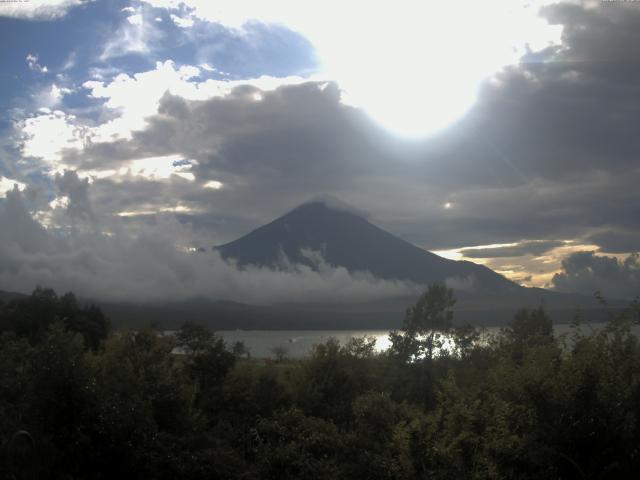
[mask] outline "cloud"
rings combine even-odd
[[[602,231],[591,234],[587,239],[599,246],[602,252],[613,253],[617,253],[640,252],[640,231],[628,229],[620,229],[614,228],[603,229]]]
[[[28,0],[30,1],[0,2],[0,16],[40,21],[45,20],[53,20],[64,16],[73,8],[87,2],[87,0]]]
[[[23,183],[0,175],[0,198],[5,197],[7,193],[11,191],[15,188],[17,188],[21,191],[25,189],[27,186]]]
[[[34,101],[38,107],[50,109],[59,106],[62,102],[64,96],[73,93],[71,89],[64,87],[59,87],[55,84],[53,84],[44,88],[38,93],[33,96]]]
[[[192,18],[186,17],[182,17],[172,14],[171,13],[170,17],[173,22],[179,27],[184,28],[189,28],[193,26],[195,22]]]
[[[143,158],[130,161],[127,165],[120,169],[125,170],[128,175],[137,175],[151,179],[167,179],[175,175],[190,181],[194,180],[194,175],[191,171],[192,167],[198,163],[185,159],[180,155],[167,155],[169,156]]]
[[[470,275],[466,277],[451,277],[446,279],[445,283],[447,287],[456,290],[454,291],[468,292],[472,292],[476,290],[476,279],[474,275]]]
[[[485,258],[508,257],[519,257],[525,255],[533,255],[538,256],[543,254],[554,248],[565,244],[561,241],[547,240],[540,240],[538,241],[525,241],[519,242],[513,245],[493,247],[483,248],[473,248],[461,249],[459,253],[468,258]]]
[[[47,108],[42,108],[37,115],[25,119],[18,124],[18,133],[17,146],[24,157],[34,157],[44,161],[44,170],[55,171],[65,167],[62,161],[62,153],[64,149],[71,149],[78,150],[83,148],[87,133],[86,127],[79,125],[74,115],[58,110],[51,110]]]
[[[37,113],[16,123],[15,146],[23,156],[42,160],[44,169],[54,173],[72,165],[98,176],[117,172],[122,168],[135,174],[154,171],[158,174],[160,167],[167,171],[166,167],[152,164],[162,163],[162,158],[169,157],[165,152],[147,161],[153,155],[128,149],[129,158],[122,158],[118,155],[112,165],[97,172],[83,154],[87,145],[93,145],[91,152],[107,149],[112,153],[117,141],[130,138],[133,131],[145,129],[147,117],[157,113],[163,95],[175,93],[178,99],[203,99],[228,96],[237,86],[252,85],[256,92],[259,87],[268,92],[282,84],[294,84],[303,81],[297,77],[277,78],[265,77],[244,81],[196,80],[200,73],[199,68],[191,66],[176,67],[172,61],[157,62],[156,69],[132,75],[120,74],[109,82],[89,81],[83,83],[91,98],[103,100],[103,112],[98,121],[83,119],[59,109],[51,110],[59,105],[63,96],[72,93],[70,89],[53,85],[42,90],[36,97],[37,106],[41,107]],[[174,167],[175,172],[183,176],[193,176],[189,173]],[[68,163],[66,157],[74,160]]]
[[[149,55],[154,49],[156,44],[162,36],[162,32],[157,27],[157,22],[153,21],[145,16],[141,9],[133,9],[126,8],[122,10],[126,15],[117,30],[109,38],[105,45],[99,58],[103,62],[107,62],[124,56],[133,54],[140,55]]]
[[[542,8],[542,14],[552,24],[562,25],[563,29],[562,38],[562,44],[555,46],[550,52],[555,60],[577,62],[616,62],[638,57],[640,53],[640,33],[637,28],[637,21],[640,14],[637,7],[630,2],[619,2],[614,6],[602,4],[608,2],[595,2],[578,4],[570,2],[555,2]]]
[[[541,13],[551,22],[562,26],[562,42],[534,55],[526,56],[523,62],[502,71],[480,92],[480,106],[473,113],[473,121],[483,127],[482,135],[496,145],[497,154],[503,155],[508,162],[505,166],[525,176],[533,174],[552,179],[573,174],[579,170],[598,170],[607,162],[607,171],[619,171],[635,167],[640,149],[632,126],[640,117],[640,105],[629,105],[629,97],[638,93],[640,46],[640,10],[631,4],[614,6],[604,3],[595,6],[561,3],[548,6]]]
[[[592,294],[598,291],[606,298],[615,299],[631,299],[640,295],[640,258],[637,254],[631,255],[621,260],[615,257],[598,256],[591,252],[577,252],[562,261],[562,271],[554,276],[552,281],[555,289],[559,291]]]
[[[6,193],[6,198],[0,201],[0,222],[4,225],[8,225],[12,227],[0,229],[0,266],[3,275],[12,275],[22,268],[19,257],[12,254],[19,252],[26,255],[49,254],[61,246],[55,239],[49,237],[40,224],[33,220],[27,207],[24,195],[17,188]]]
[[[30,53],[25,57],[25,59],[30,70],[39,73],[47,73],[48,69],[46,65],[43,66],[38,63],[38,56]]]
[[[361,302],[384,298],[418,294],[420,287],[405,282],[377,280],[365,272],[350,273],[344,268],[330,266],[320,261],[315,269],[301,265],[289,265],[283,270],[253,267],[240,269],[235,264],[223,261],[216,252],[189,252],[190,234],[188,229],[170,216],[158,216],[157,223],[131,231],[118,219],[91,229],[75,229],[68,235],[45,229],[31,217],[21,193],[14,189],[0,205],[0,223],[14,227],[0,231],[0,289],[28,291],[36,284],[49,285],[61,291],[71,290],[85,297],[106,300],[155,301],[180,300],[198,297],[233,300],[258,304],[278,303],[287,301],[302,302],[306,301]],[[89,184],[80,180],[75,174],[68,172],[56,179],[61,193],[69,197],[69,215],[76,206],[84,212],[87,204]]]
[[[321,194],[323,195],[318,195],[310,199],[307,203],[323,203],[327,207],[332,210],[349,213],[366,219],[370,218],[370,213],[364,210],[358,209],[329,194]]]
[[[348,94],[344,99],[352,105],[362,107],[380,123],[402,134],[423,135],[445,127],[465,114],[475,101],[478,83],[504,65],[514,63],[528,50],[539,50],[559,41],[561,27],[549,24],[535,14],[543,2],[516,2],[512,0],[485,2],[466,0],[455,2],[417,2],[409,0],[369,2],[364,9],[362,3],[329,1],[318,3],[289,0],[262,1],[258,0],[241,0],[209,2],[198,0],[146,0],[153,7],[188,13],[189,17],[220,25],[240,35],[251,36],[251,27],[257,23],[269,26],[282,26],[303,36],[311,42],[325,72],[344,87]],[[402,81],[397,86],[400,71]]]
[[[551,5],[541,11],[563,38],[549,45],[542,41],[509,67],[502,68],[474,89],[475,104],[455,124],[425,139],[401,140],[372,121],[350,96],[354,83],[295,77],[221,80],[217,57],[197,54],[192,65],[168,60],[122,73],[115,65],[137,63],[125,58],[92,68],[101,74],[75,93],[92,108],[68,108],[60,83],[43,89],[52,106],[31,114],[17,124],[19,158],[2,172],[10,178],[29,179],[47,189],[68,168],[76,169],[79,179],[90,179],[90,208],[96,218],[117,218],[133,236],[148,229],[160,217],[172,217],[191,231],[193,244],[208,246],[231,240],[311,198],[329,194],[370,213],[375,224],[427,249],[458,249],[496,269],[538,285],[549,282],[562,257],[576,248],[624,254],[637,250],[640,212],[640,147],[635,126],[640,122],[640,107],[635,100],[640,93],[640,9],[620,4],[592,7]],[[388,56],[408,57],[433,72],[434,77],[449,79],[452,95],[467,91],[455,69],[473,57],[476,30],[487,26],[481,21],[468,32],[462,46],[471,44],[460,57],[458,47],[447,50],[447,40],[466,25],[444,15],[442,25],[451,30],[432,43],[437,52],[395,48],[393,42],[380,51],[374,47],[394,35],[392,28],[380,36],[380,27],[393,23],[393,15],[375,25],[379,43],[344,48],[352,68],[361,68],[359,51],[375,56],[375,73],[365,68],[367,93],[394,102],[398,91],[418,117],[437,108],[418,102],[425,87],[421,77],[384,62]],[[229,14],[191,10],[197,6],[165,1],[170,14],[197,19],[194,27],[181,31],[181,40],[195,42],[202,28],[219,31],[207,21],[240,28],[243,42],[262,41],[266,36],[252,37],[247,17],[294,26],[266,1],[249,15],[231,4]],[[69,228],[68,196],[57,191],[47,197],[41,218],[53,229],[57,222]],[[119,28],[138,28],[125,17],[140,14],[151,21],[157,13],[147,7],[122,11]],[[418,15],[406,34],[427,26]],[[384,6],[362,21],[372,24]],[[343,32],[335,37],[338,48]],[[44,180],[35,174],[50,173]],[[424,60],[433,53],[435,62]],[[397,6],[394,15],[404,15]]]
[[[524,132],[510,132],[510,124],[535,115],[543,105],[547,116],[553,116],[557,106],[539,97],[520,99],[511,89],[519,82],[520,75],[505,74],[503,87],[491,87],[467,119],[448,132],[424,142],[408,143],[393,138],[366,119],[362,111],[343,104],[339,85],[325,82],[288,83],[284,78],[275,90],[260,89],[260,82],[197,81],[197,77],[180,78],[180,68],[166,62],[150,72],[105,84],[90,85],[95,95],[104,95],[107,105],[136,111],[135,93],[140,91],[139,99],[152,90],[136,117],[146,125],[121,141],[88,145],[79,155],[67,150],[64,161],[81,169],[117,169],[133,159],[177,155],[198,162],[190,169],[195,181],[189,189],[173,192],[201,206],[195,210],[215,215],[252,217],[254,227],[313,197],[329,193],[372,213],[377,223],[412,242],[431,249],[520,242],[533,253],[561,238],[587,241],[589,235],[604,228],[636,230],[640,195],[635,187],[640,177],[640,169],[628,163],[624,176],[619,174],[618,158],[589,159],[592,152],[589,138],[551,135],[540,145],[536,131],[523,126]],[[213,202],[210,191],[198,187],[212,181],[223,183]],[[519,117],[503,116],[503,110],[518,100],[520,107]],[[512,140],[510,133],[520,135],[522,147],[505,150]],[[569,133],[578,121],[592,121],[577,115],[565,128]],[[154,89],[155,75],[166,70],[165,79]],[[268,200],[256,207],[255,196]],[[545,159],[557,155],[553,166]],[[160,94],[170,84],[170,93]],[[603,131],[614,128],[603,123]],[[450,202],[454,208],[441,208]],[[575,94],[566,89],[567,98]]]
[[[127,21],[131,24],[136,25],[142,25],[143,21],[143,16],[140,14],[134,14],[127,17]]]
[[[143,130],[146,125],[146,118],[157,113],[160,102],[165,92],[189,100],[201,100],[228,95],[235,88],[242,85],[253,85],[264,90],[271,90],[280,85],[299,83],[303,80],[297,77],[277,78],[265,76],[255,79],[232,81],[208,79],[199,81],[200,69],[194,66],[184,65],[177,67],[173,61],[156,62],[155,69],[137,73],[132,76],[123,73],[118,75],[109,82],[95,81],[87,81],[83,85],[89,92],[90,97],[104,100],[104,106],[112,112],[113,118],[94,129],[95,141],[102,142],[112,141],[116,139],[129,139],[133,130]]]
[[[95,217],[89,196],[89,180],[79,178],[76,172],[70,170],[66,170],[61,174],[57,174],[55,179],[59,194],[65,198],[64,206],[68,215],[72,221],[81,220],[85,220],[94,221]]]
[[[166,93],[160,100],[157,114],[145,118],[147,129],[132,132],[131,139],[108,143],[93,142],[79,152],[67,150],[62,161],[85,172],[116,171],[118,175],[95,180],[95,189],[122,202],[133,197],[147,205],[141,209],[131,202],[119,210],[124,212],[147,211],[154,204],[166,208],[166,198],[160,198],[157,186],[146,188],[136,184],[136,188],[149,194],[145,199],[124,193],[131,180],[124,182],[117,177],[127,170],[150,173],[162,170],[172,174],[155,175],[155,182],[172,183],[174,198],[191,205],[192,210],[215,215],[228,215],[245,205],[255,204],[256,195],[270,199],[261,206],[252,207],[257,220],[260,215],[275,216],[327,191],[330,184],[334,189],[350,184],[352,175],[344,172],[364,172],[381,160],[381,154],[369,144],[366,122],[362,113],[340,104],[340,94],[335,85],[324,82],[314,82],[297,85],[283,85],[272,90],[266,89],[276,86],[257,78],[255,83],[266,88],[234,82],[219,82],[218,86],[229,90],[206,100],[188,100],[181,96]],[[188,161],[189,169],[183,164],[180,171],[172,165],[166,170],[162,159]],[[169,179],[179,172],[190,184]],[[274,191],[280,191],[279,203],[273,206]],[[136,168],[144,161],[144,169]]]

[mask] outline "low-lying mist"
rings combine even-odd
[[[224,260],[213,250],[200,251],[192,249],[194,234],[188,225],[182,224],[172,215],[159,215],[156,222],[131,228],[119,217],[73,221],[66,229],[47,229],[33,218],[27,207],[23,193],[14,190],[0,206],[0,224],[7,226],[0,231],[0,290],[29,292],[37,285],[51,286],[58,291],[73,291],[82,297],[106,301],[133,301],[140,302],[177,301],[200,297],[216,300],[222,299],[257,304],[270,304],[282,302],[310,302],[355,303],[418,294],[423,287],[407,282],[376,279],[368,272],[349,272],[344,267],[328,265],[320,255],[314,255],[315,267],[288,263],[285,257],[279,265],[271,267],[250,266],[240,268],[231,261]]]

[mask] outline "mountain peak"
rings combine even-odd
[[[295,212],[298,214],[315,214],[329,211],[352,214],[353,215],[367,220],[370,216],[365,212],[354,207],[332,196],[326,195],[315,197],[295,208],[285,215],[286,216]]]
[[[410,281],[421,285],[456,279],[464,284],[473,285],[486,291],[496,291],[517,288],[515,284],[487,268],[470,262],[459,262],[443,258],[409,243],[372,224],[354,209],[343,203],[332,199],[321,198],[312,200],[301,205],[273,221],[228,244],[216,248],[224,258],[234,258],[240,266],[248,265],[267,266],[277,268],[282,265],[283,255],[290,263],[304,264],[313,268],[317,267],[305,252],[310,250],[320,252],[325,262],[331,265],[343,267],[352,272],[368,272],[378,278]]]

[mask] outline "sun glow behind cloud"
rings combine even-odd
[[[215,2],[195,0],[147,0],[150,4],[178,11],[178,7],[183,7],[179,25],[194,19],[218,23],[240,32],[251,21],[283,25],[303,35],[311,41],[321,62],[324,75],[340,83],[346,102],[364,109],[380,124],[398,134],[412,137],[425,135],[441,129],[465,114],[475,101],[477,88],[481,82],[505,65],[515,63],[529,50],[536,51],[560,41],[561,27],[549,25],[537,15],[539,7],[549,1],[492,0],[487,2],[464,0],[453,2],[420,2],[407,0],[372,2],[343,2],[331,1],[313,4],[291,0],[226,0]]]
[[[535,16],[536,10],[523,8],[519,2],[497,0],[490,2],[465,1],[459,2],[431,2],[369,3],[365,6],[350,4],[342,18],[349,21],[339,21],[330,28],[310,27],[310,35],[330,76],[337,78],[346,93],[346,101],[363,108],[381,125],[403,136],[420,136],[439,130],[464,115],[475,101],[479,83],[505,65],[517,62],[527,49],[540,49],[559,40],[559,29],[549,26]],[[359,19],[356,27],[352,19]]]

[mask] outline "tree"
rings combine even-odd
[[[196,383],[197,403],[201,408],[211,411],[215,410],[220,394],[220,389],[225,378],[235,364],[236,357],[232,352],[228,351],[222,338],[216,335],[204,326],[193,322],[185,322],[176,334],[176,344],[183,349],[186,358],[184,364],[187,374]]]
[[[432,360],[435,349],[441,347],[439,332],[446,332],[451,329],[453,317],[452,307],[455,303],[452,290],[441,284],[431,284],[426,292],[421,295],[415,304],[407,309],[402,332],[393,331],[389,336],[391,344],[391,355],[404,360],[409,360],[424,357]]]
[[[235,357],[239,358],[244,357],[250,358],[250,352],[248,348],[243,341],[235,341],[232,347],[232,353],[233,353]]]
[[[349,356],[363,359],[372,357],[375,353],[375,346],[377,341],[375,337],[366,335],[361,337],[351,337],[348,341],[342,348],[342,353]]]
[[[481,333],[477,328],[469,324],[465,324],[453,328],[453,337],[457,354],[461,358],[467,358],[480,337]]]
[[[78,307],[76,299],[73,293],[69,292],[60,297],[60,316],[66,330],[79,333],[83,336],[84,342],[87,347],[95,351],[107,337],[109,330],[109,321],[100,308],[92,304],[81,308]]]
[[[60,297],[51,289],[44,289],[38,286],[30,296],[12,300],[9,304],[0,306],[0,332],[9,331],[26,338],[34,345],[42,341],[48,330],[56,323],[61,323],[66,331],[81,334],[85,345],[95,351],[106,338],[109,331],[109,322],[107,318],[97,306],[93,305],[80,307],[74,294],[69,292]]]
[[[280,345],[272,348],[271,351],[274,355],[277,362],[283,362],[286,357],[288,353],[288,349],[284,346]]]
[[[550,318],[542,306],[532,310],[524,308],[517,312],[507,328],[507,335],[512,338],[517,340],[524,341],[531,340],[537,338],[547,338],[553,336],[553,326]]]
[[[214,334],[204,326],[200,324],[190,321],[186,321],[180,328],[176,334],[176,342],[177,346],[182,348],[185,354],[189,356],[194,356],[202,353],[211,345],[214,340]]]
[[[92,417],[94,398],[91,377],[91,365],[81,336],[65,330],[61,323],[56,323],[47,332],[35,348],[23,375],[29,379],[22,415],[26,426],[36,440],[42,460],[47,467],[59,471],[65,471],[71,474],[74,469],[79,469],[82,462],[82,453],[89,447],[89,439],[84,435],[83,428],[87,419]],[[75,445],[73,449],[65,447],[69,445]]]
[[[545,311],[542,306],[535,309],[524,308],[518,311],[505,330],[505,338],[511,347],[513,359],[522,363],[524,348],[539,345],[548,345],[554,341],[552,321]]]
[[[42,340],[48,330],[49,326],[60,319],[60,305],[59,300],[55,292],[51,289],[45,289],[38,286],[29,297],[15,299],[9,302],[5,307],[2,322],[0,326],[0,330],[5,331],[11,331],[19,336],[27,338],[32,345],[34,345]]]

